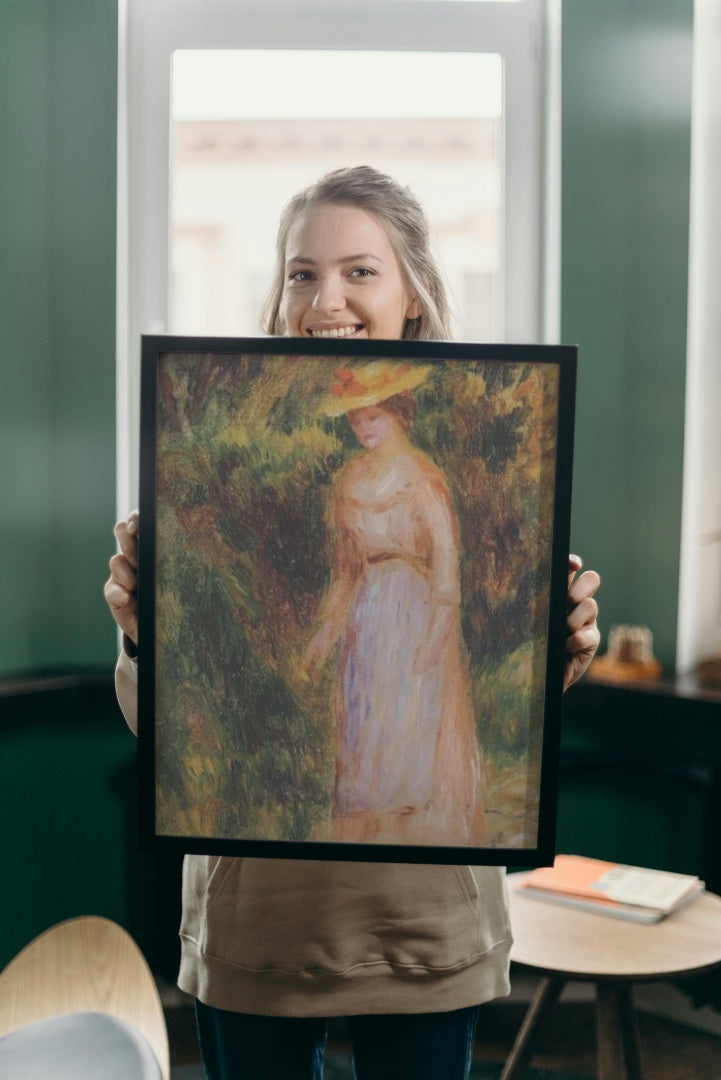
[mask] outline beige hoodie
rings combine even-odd
[[[445,1011],[481,1003],[509,993],[508,969],[511,940],[504,868],[268,859],[189,855],[184,860],[179,987],[207,1004],[226,1010],[277,1016],[339,1016],[375,1013],[411,1013]],[[129,726],[137,730],[137,664],[122,652],[116,671],[117,696]]]

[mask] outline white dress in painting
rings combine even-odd
[[[408,444],[408,449],[383,468],[374,465],[373,455],[360,453],[338,476],[332,497],[335,544],[333,579],[324,605],[338,643],[335,696],[336,772],[330,839],[415,844],[478,845],[484,841],[480,755],[471,701],[468,662],[461,631],[458,528],[451,495],[440,469],[426,456]]]

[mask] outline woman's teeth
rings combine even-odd
[[[323,338],[334,338],[351,336],[357,332],[360,328],[357,324],[353,326],[340,327],[330,329],[310,330],[311,336]]]

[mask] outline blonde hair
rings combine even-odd
[[[411,190],[370,166],[355,166],[336,170],[327,174],[292,198],[281,215],[277,234],[274,279],[263,313],[263,331],[273,335],[283,335],[286,330],[281,311],[285,280],[285,264],[288,233],[298,216],[309,208],[328,203],[358,207],[373,215],[385,228],[393,247],[405,280],[420,302],[421,314],[415,319],[406,319],[401,335],[402,339],[447,340],[452,337],[451,313],[442,274],[431,252],[428,222],[421,204]]]

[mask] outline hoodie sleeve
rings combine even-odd
[[[117,698],[126,721],[134,734],[137,734],[137,702],[138,668],[137,659],[133,658],[124,648],[118,659],[115,672],[115,685]]]

